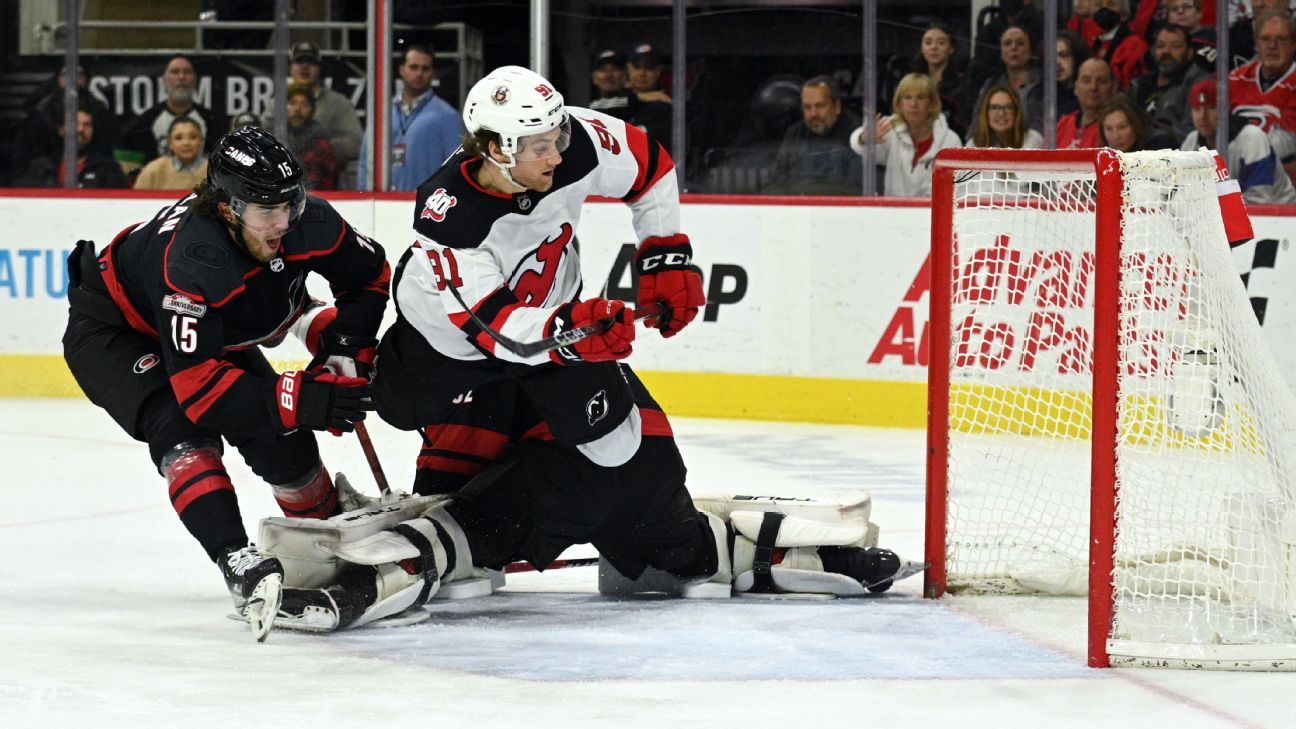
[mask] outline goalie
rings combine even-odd
[[[260,538],[264,549],[284,563],[287,585],[273,626],[319,633],[376,624],[410,624],[429,617],[420,607],[435,597],[468,597],[488,594],[501,583],[490,572],[534,552],[537,544],[573,543],[581,537],[557,538],[558,531],[574,529],[571,521],[551,512],[529,509],[526,483],[509,477],[521,464],[510,459],[486,470],[455,496],[414,496],[322,520],[278,518],[263,519]],[[735,593],[784,593],[856,596],[888,590],[894,581],[921,571],[921,566],[902,564],[894,552],[877,547],[878,527],[869,521],[871,502],[867,493],[856,493],[839,503],[805,498],[733,496],[691,499],[680,480],[658,481],[668,487],[642,491],[648,498],[623,497],[610,504],[611,517],[588,535],[601,554],[599,593],[618,597],[649,593],[694,598],[726,598]],[[671,508],[654,509],[654,500]],[[531,561],[542,570],[546,563]]]

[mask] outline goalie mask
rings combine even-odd
[[[303,171],[289,150],[269,133],[257,127],[247,126],[224,135],[213,150],[208,163],[208,182],[212,187],[228,196],[231,209],[241,225],[261,235],[269,235],[279,232],[285,217],[289,229],[294,225],[305,207],[306,196],[302,183]]]
[[[566,112],[562,95],[542,76],[520,66],[505,66],[494,70],[475,84],[467,94],[463,114],[464,124],[470,135],[485,130],[499,134],[501,151],[509,158],[507,163],[485,156],[499,167],[509,181],[513,182],[509,170],[521,161],[543,160],[563,153],[570,143],[570,121]]]

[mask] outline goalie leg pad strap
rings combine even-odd
[[[337,554],[344,543],[355,542],[388,529],[403,521],[415,518],[421,513],[445,501],[443,496],[423,497],[408,497],[395,502],[347,512],[327,519],[309,519],[282,517],[272,517],[261,520],[258,542],[264,552],[279,558],[285,569],[285,584],[290,587],[313,588],[323,587],[334,583],[343,565]]]

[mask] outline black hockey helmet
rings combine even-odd
[[[290,216],[294,220],[299,216],[305,204],[305,192],[302,182],[303,172],[301,166],[289,150],[272,135],[259,127],[246,126],[226,134],[218,141],[208,161],[208,182],[216,190],[228,195],[233,212],[242,220],[247,204],[274,206],[289,202]]]

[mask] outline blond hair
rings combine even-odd
[[[899,109],[902,97],[911,93],[918,93],[925,94],[931,102],[928,114],[928,121],[932,123],[941,113],[941,101],[931,77],[924,73],[909,73],[900,80],[895,92],[892,103],[893,112],[892,119],[893,124],[905,121]]]

